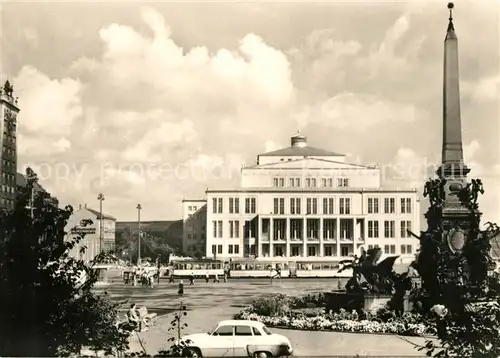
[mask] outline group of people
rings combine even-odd
[[[159,270],[155,271],[156,270],[145,270],[138,268],[134,268],[133,271],[127,274],[123,273],[123,277],[125,285],[133,284],[135,287],[139,283],[143,285],[143,286],[147,286],[153,288],[155,283],[155,278],[159,284],[160,273]]]

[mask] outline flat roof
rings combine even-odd
[[[417,188],[377,188],[344,188],[346,187],[338,188],[295,188],[263,187],[259,187],[257,188],[240,188],[218,189],[207,189],[205,193],[228,193],[232,192],[237,193],[271,193],[275,192],[284,193],[357,193],[414,193],[418,191]]]
[[[182,202],[206,202],[206,199],[183,199]]]

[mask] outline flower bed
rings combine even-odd
[[[379,315],[372,315],[365,313],[359,315],[356,311],[350,312],[343,310],[337,313],[327,313],[322,309],[296,309],[295,305],[289,303],[297,300],[293,298],[289,298],[283,295],[273,296],[274,297],[261,298],[235,315],[235,319],[255,320],[263,323],[270,327],[322,331],[354,332],[361,333],[380,333],[412,336],[435,335],[435,327],[424,323],[423,319],[419,314],[405,313],[400,317],[382,310]],[[281,308],[277,310],[278,304],[282,304]],[[265,308],[270,306],[272,309]]]
[[[260,321],[270,327],[279,327],[295,329],[312,330],[320,331],[329,330],[343,332],[374,333],[386,333],[410,336],[422,336],[425,334],[431,334],[427,326],[421,323],[407,323],[394,321],[392,322],[382,322],[367,320],[331,320],[324,316],[308,317],[300,317],[286,316],[276,317],[262,316],[254,313],[242,312],[234,317],[240,319]]]

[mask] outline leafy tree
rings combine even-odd
[[[26,172],[28,179],[27,186],[18,187],[17,201],[13,212],[0,212],[0,323],[0,355],[5,356],[54,356],[78,354],[84,346],[94,350],[123,351],[127,349],[128,332],[117,328],[117,305],[110,302],[106,297],[95,294],[91,290],[97,279],[96,271],[79,260],[70,257],[69,252],[82,237],[68,239],[64,231],[68,220],[73,211],[71,207],[58,208],[56,203],[47,192],[37,192],[32,203],[33,218],[27,207],[30,203],[32,190],[37,180],[35,173],[30,168]],[[95,264],[107,256],[103,254],[94,259]],[[88,225],[90,221],[85,221],[81,225]]]

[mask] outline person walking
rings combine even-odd
[[[206,283],[209,283],[209,276],[208,271],[205,276],[205,279]]]
[[[184,287],[183,280],[180,280],[179,285],[178,294],[179,296],[183,296],[184,292]]]
[[[194,285],[194,277],[195,279],[193,272],[192,272],[189,278],[190,284],[190,285]]]
[[[218,274],[215,274],[214,277],[214,283],[219,283],[220,282],[218,276]]]

